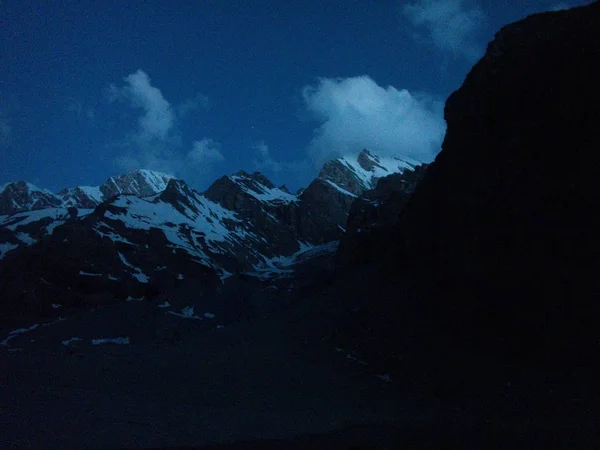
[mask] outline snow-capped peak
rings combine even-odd
[[[107,199],[115,195],[122,194],[132,194],[140,197],[144,197],[157,194],[166,189],[168,182],[173,176],[163,173],[144,169],[140,169],[123,175],[110,177],[100,188],[104,198]]]
[[[328,184],[345,195],[356,196],[360,195],[367,190],[374,189],[379,179],[395,173],[402,173],[405,169],[414,170],[419,164],[418,162],[409,158],[401,157],[381,157],[372,154],[366,150],[364,150],[358,154],[344,156],[326,163],[320,173],[318,179]]]
[[[10,183],[3,186],[0,192],[0,214],[11,214],[19,211],[41,209],[49,207],[55,207],[60,205],[60,200],[51,192],[45,189],[42,189],[28,182],[22,181]]]
[[[142,176],[145,182],[150,186],[157,192],[160,192],[167,188],[168,181],[174,178],[174,176],[164,173],[145,169],[141,169],[135,172],[139,173]]]
[[[63,190],[56,194],[61,198],[63,207],[69,207],[73,206],[81,208],[93,208],[103,202],[103,196],[99,186],[78,186],[77,187]]]
[[[244,192],[260,201],[269,202],[275,202],[286,203],[299,201],[296,195],[291,194],[285,190],[277,187],[263,175],[257,172],[251,175],[245,172],[241,171],[233,175],[229,176],[228,178],[240,187]]]
[[[365,188],[370,189],[374,188],[378,179],[396,173],[400,173],[407,169],[412,170],[420,164],[416,161],[406,157],[381,157],[371,154],[368,150],[364,150],[357,155],[347,156],[337,159],[346,167],[361,181]]]
[[[2,186],[2,192],[9,186],[14,186],[22,189],[25,188],[30,194],[39,193],[46,195],[55,195],[51,191],[41,188],[29,182],[25,181],[20,181],[16,182],[8,183]]]

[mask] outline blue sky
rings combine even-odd
[[[536,12],[588,4],[588,0],[515,2],[511,0],[349,0],[313,1],[221,0],[125,2],[121,0],[45,2],[24,0],[0,1],[0,184],[23,179],[54,191],[74,185],[98,185],[108,177],[141,167],[170,172],[201,190],[217,177],[240,170],[261,171],[277,183],[296,189],[307,184],[325,160],[366,147],[381,155],[402,154],[428,162],[438,153],[444,132],[443,101],[458,87],[499,27]]]

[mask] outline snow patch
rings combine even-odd
[[[297,202],[300,200],[294,195],[286,192],[278,188],[271,188],[259,183],[255,180],[241,175],[233,175],[228,177],[233,181],[245,192],[260,201],[270,203],[288,203]],[[248,180],[254,189],[246,185],[247,184],[243,182]]]
[[[290,256],[277,256],[272,258],[266,259],[261,263],[255,264],[253,272],[249,272],[248,275],[255,276],[263,280],[277,278],[281,278],[294,273],[294,265],[307,259],[323,254],[335,252],[340,241],[333,241],[322,245],[316,246],[304,242],[298,241],[300,249]]]
[[[351,197],[355,198],[359,197],[357,195],[351,192],[344,189],[335,183],[329,180],[323,180],[327,183],[333,187],[337,190],[345,195],[351,196]]]
[[[366,366],[368,365],[365,361],[360,359],[356,357],[351,354],[347,354],[346,357],[348,359],[362,365]]]
[[[9,345],[9,341],[14,338],[21,334],[31,331],[35,329],[40,325],[38,324],[34,324],[27,328],[22,328],[13,330],[9,332],[7,337],[2,341],[0,342],[0,346],[8,347]]]
[[[59,220],[67,215],[67,209],[63,208],[48,208],[37,210],[20,212],[9,216],[2,216],[7,218],[3,221],[11,223],[6,227],[12,231],[16,231],[16,228],[48,218]],[[64,224],[64,221],[60,222]]]
[[[91,344],[93,345],[110,344],[116,344],[125,345],[130,343],[129,338],[130,337],[119,337],[115,338],[107,338],[95,339],[91,340]]]
[[[125,266],[130,268],[133,269],[133,273],[130,274],[135,278],[141,283],[148,283],[149,279],[142,271],[140,268],[136,267],[129,263],[123,255],[122,253],[118,252],[118,255],[122,262]]]
[[[344,156],[338,160],[349,169],[361,182],[366,189],[373,189],[378,179],[394,173],[401,173],[405,170],[414,170],[420,163],[415,160],[404,156],[400,157],[387,157],[381,158],[375,155],[367,153],[367,158],[372,161],[374,165],[371,170],[366,170],[359,164],[357,156]]]
[[[143,273],[141,271],[139,268],[135,268],[137,269],[137,272],[133,273],[132,274],[133,277],[137,279],[140,283],[147,283],[149,282],[149,278]]]
[[[173,179],[174,177],[165,173],[145,169],[141,169],[137,171],[142,175],[145,182],[152,187],[155,192],[161,192],[165,190],[167,186],[169,180]]]
[[[203,250],[205,244],[210,251],[218,253],[230,252],[234,244],[257,237],[245,230],[246,225],[239,219],[235,213],[201,196],[194,196],[189,198],[194,207],[194,212],[188,208],[184,215],[172,205],[158,200],[152,201],[135,197],[120,197],[113,200],[113,205],[124,209],[122,213],[117,215],[108,211],[104,214],[106,219],[122,222],[128,228],[147,231],[153,228],[161,230],[167,240],[172,244],[174,254],[178,248],[185,251],[190,255],[198,258],[198,262],[218,270],[218,268]],[[109,235],[104,229],[96,228],[96,232]],[[116,233],[108,236],[116,241]]]
[[[101,191],[99,186],[78,186],[81,191],[90,198],[98,203],[102,203],[103,199],[103,195]]]
[[[188,306],[181,309],[181,313],[177,313],[173,311],[168,311],[168,313],[177,316],[185,318],[202,320],[202,317],[194,315],[194,307],[192,306]]]
[[[229,272],[224,269],[221,268],[221,271],[222,273],[220,277],[221,282],[225,282],[223,281],[233,275]]]
[[[72,342],[81,341],[82,339],[78,337],[72,337],[72,338],[62,341],[62,344],[66,346],[70,345]]]
[[[0,245],[0,260],[3,259],[6,254],[11,251],[19,247],[17,244],[5,243],[1,244]]]
[[[92,227],[94,231],[103,238],[106,237],[110,239],[114,242],[117,243],[117,242],[126,244],[131,245],[135,245],[134,243],[121,236],[106,224],[104,222],[100,225]]]
[[[83,276],[87,276],[100,277],[104,275],[102,274],[94,273],[84,272],[86,271],[81,271],[80,270],[79,275]]]
[[[27,245],[31,245],[37,242],[37,240],[27,233],[20,232],[16,234],[16,237],[22,242]]]

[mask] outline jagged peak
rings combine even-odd
[[[373,171],[375,167],[383,169],[385,168],[380,164],[380,160],[379,156],[371,154],[367,149],[363,149],[359,154],[357,158],[357,162],[362,168],[368,171]]]
[[[286,189],[276,187],[266,176],[259,172],[254,172],[251,174],[245,171],[241,170],[227,177],[241,189],[242,191],[260,201],[271,202],[293,202],[298,201],[297,196],[292,194]]]
[[[114,195],[121,194],[132,194],[140,196],[145,196],[154,195],[165,190],[169,181],[175,177],[165,173],[144,169],[140,169],[121,175],[110,177],[99,187],[106,199]]]
[[[60,199],[53,193],[45,189],[42,189],[26,181],[19,181],[5,184],[0,194],[0,214],[10,214],[23,211],[42,209],[50,207],[55,207],[60,205]]]
[[[414,170],[419,164],[416,160],[402,156],[393,156],[381,157],[372,153],[368,149],[363,149],[360,153],[345,155],[336,159],[326,162],[319,174],[318,179],[331,184],[342,192],[355,195],[359,195],[366,190],[373,189],[380,178],[396,173],[401,173],[405,170]]]
[[[260,172],[256,171],[251,174],[243,170],[241,170],[232,175],[228,178],[235,182],[243,180],[251,180],[259,183],[265,186],[270,189],[275,188],[275,186],[265,175]]]
[[[170,193],[177,193],[188,197],[195,196],[200,196],[201,194],[192,188],[182,179],[173,178],[168,181],[166,188],[161,192],[159,196],[161,197],[165,194]]]
[[[10,187],[14,187],[22,189],[26,188],[29,193],[40,192],[38,193],[43,193],[47,195],[55,195],[50,191],[44,188],[40,188],[32,183],[26,181],[20,180],[21,181],[10,182],[3,184],[0,188],[0,193],[3,193],[6,189]]]
[[[344,156],[338,160],[347,167],[367,186],[371,187],[376,180],[382,177],[395,173],[402,172],[407,169],[412,170],[421,163],[407,157],[394,156],[382,157],[372,154],[368,150],[364,150],[356,156]]]
[[[171,179],[176,177],[172,175],[163,172],[155,171],[147,169],[138,169],[133,171],[122,174],[109,177],[107,181],[120,179],[133,178],[139,177],[151,183],[163,184],[164,182],[166,188],[166,182]]]

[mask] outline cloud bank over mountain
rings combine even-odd
[[[125,84],[121,87],[111,84],[106,92],[110,103],[118,102],[127,104],[139,114],[136,127],[128,132],[124,138],[117,142],[116,146],[122,148],[122,153],[114,161],[121,169],[130,170],[143,168],[158,170],[182,177],[190,178],[207,176],[215,165],[225,160],[220,143],[208,137],[192,141],[188,148],[178,125],[192,111],[204,109],[208,106],[208,98],[199,93],[174,108],[158,87],[152,85],[149,75],[141,69],[124,77]]]
[[[315,120],[320,122],[308,147],[309,157],[318,165],[333,157],[357,152],[364,148],[370,149],[383,156],[401,154],[422,162],[430,162],[439,153],[445,130],[445,123],[443,119],[443,103],[426,94],[412,93],[404,89],[400,90],[392,86],[384,87],[380,86],[367,75],[347,78],[321,78],[316,85],[305,86],[302,92],[305,107]]]

